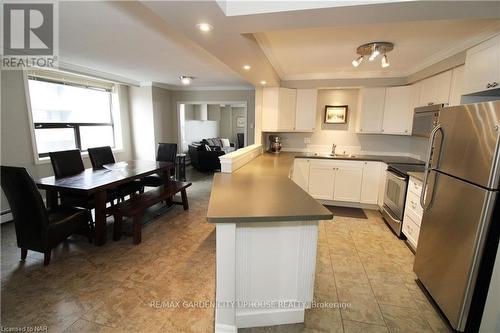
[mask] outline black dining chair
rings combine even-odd
[[[163,162],[169,162],[173,163],[173,167],[170,171],[170,175],[174,175],[175,171],[175,164],[177,153],[177,144],[173,143],[159,143],[157,152],[156,161]],[[144,186],[153,187],[157,187],[163,185],[164,183],[162,176],[158,175],[153,175],[142,178],[142,182]]]
[[[18,247],[21,248],[21,260],[26,260],[28,250],[44,253],[44,265],[49,265],[51,256],[51,250],[73,234],[86,235],[91,243],[93,233],[90,214],[88,210],[72,207],[58,206],[48,211],[34,181],[25,168],[17,167],[1,166],[1,186],[7,198],[13,217]]]
[[[78,174],[79,173],[84,172],[85,168],[83,162],[80,151],[77,149],[64,151],[49,152],[49,155],[54,173],[56,178],[62,178]],[[62,205],[81,207],[88,209],[93,209],[95,206],[94,199],[86,195],[62,193],[60,195]],[[119,199],[119,193],[116,191],[107,191],[107,201],[113,205],[115,200]]]
[[[102,147],[88,148],[88,152],[91,162],[93,169],[103,169],[105,164],[111,164],[116,162],[111,148],[110,146],[104,146]],[[139,181],[131,181],[124,184],[119,185],[117,189],[119,198],[124,201],[125,196],[144,192],[144,185]]]

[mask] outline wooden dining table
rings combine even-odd
[[[161,162],[138,160],[131,160],[133,161],[119,162],[105,165],[103,169],[86,169],[82,172],[71,176],[59,178],[52,176],[43,178],[36,180],[37,187],[46,191],[47,206],[49,209],[58,205],[58,197],[59,193],[66,193],[86,195],[94,199],[95,205],[95,245],[102,245],[106,243],[106,207],[107,197],[106,190],[115,188],[119,185],[156,173],[161,175],[167,184],[170,180],[170,171],[175,164],[168,162]]]

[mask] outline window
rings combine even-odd
[[[88,81],[79,77],[64,76],[59,73],[41,74],[32,74],[28,73],[28,83],[36,149],[39,158],[48,156],[48,152],[72,149],[76,148],[85,151],[90,147],[106,146],[116,147],[115,141],[115,127],[113,109],[113,84],[92,80]]]

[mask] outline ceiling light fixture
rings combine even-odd
[[[181,83],[184,85],[190,85],[193,79],[193,77],[189,76],[180,76]]]
[[[359,56],[358,58],[352,61],[352,65],[357,68],[361,64],[365,57],[368,57],[368,60],[371,61],[375,60],[375,58],[381,54],[383,54],[382,62],[381,67],[385,68],[389,66],[389,63],[387,57],[387,53],[393,50],[395,44],[388,42],[373,42],[365,44],[358,47],[356,51]]]
[[[266,85],[267,83],[267,82],[263,80],[261,81],[260,82],[261,85]]]
[[[384,69],[385,68],[389,67],[390,65],[387,59],[387,55],[385,53],[383,57],[382,56],[381,65]]]
[[[251,67],[250,65],[245,65],[244,64],[243,69],[248,71],[249,69],[250,71]]]
[[[364,58],[364,56],[359,56],[358,58],[352,61],[352,65],[355,67],[357,67],[363,62]]]
[[[195,26],[201,31],[204,32],[208,32],[213,30],[213,26],[207,23],[200,23]]]

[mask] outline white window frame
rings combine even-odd
[[[119,102],[120,98],[119,99],[120,89],[116,83],[111,94],[112,101],[111,103],[112,107],[111,111],[112,115],[113,130],[115,146],[112,150],[116,153],[123,152],[123,140],[121,118],[120,106]],[[28,78],[28,74],[26,70],[23,70],[23,78],[25,94],[26,99],[30,131],[34,162],[36,164],[45,164],[50,163],[50,157],[40,157],[37,149],[35,133],[35,128],[33,118],[30,95]],[[82,158],[88,158],[88,152],[86,151],[81,152]]]

